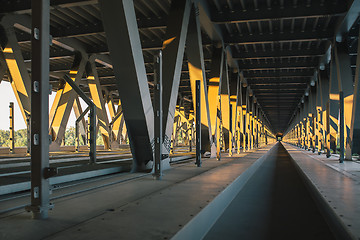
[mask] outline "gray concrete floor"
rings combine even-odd
[[[116,239],[169,239],[199,212],[244,171],[249,167],[271,147],[267,146],[263,149],[254,152],[244,153],[231,157],[223,157],[221,162],[214,159],[205,159],[201,168],[196,167],[193,162],[178,165],[166,171],[162,181],[156,181],[150,175],[129,181],[118,183],[105,187],[54,200],[55,208],[49,214],[49,220],[32,220],[29,213],[19,210],[0,215],[0,239]]]
[[[304,239],[329,240],[334,238],[327,224],[323,218],[296,170],[294,165],[284,147],[279,143],[270,150],[270,153],[258,170],[239,193],[217,221],[205,237],[206,240],[219,239],[247,239],[251,240],[264,239]]]

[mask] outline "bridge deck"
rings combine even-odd
[[[163,181],[155,181],[150,174],[128,173],[63,189],[53,193],[55,208],[50,212],[48,221],[34,221],[30,219],[31,214],[27,213],[22,209],[7,212],[0,215],[0,239],[7,239],[43,239],[62,239],[66,238],[87,239],[171,239],[191,239],[183,237],[187,234],[195,239],[202,239],[221,214],[234,198],[240,190],[245,191],[247,187],[252,191],[273,191],[270,186],[278,185],[288,191],[286,196],[281,190],[273,202],[269,202],[258,196],[257,203],[268,203],[272,206],[263,205],[264,211],[257,211],[263,213],[281,211],[282,215],[292,211],[299,222],[285,221],[278,225],[274,221],[269,227],[275,231],[287,228],[289,226],[298,226],[303,235],[315,230],[314,235],[308,235],[307,239],[319,239],[323,238],[332,239],[327,223],[332,231],[339,233],[332,225],[321,220],[325,208],[320,205],[318,198],[315,202],[308,196],[315,198],[320,195],[328,200],[331,208],[336,207],[334,221],[345,228],[346,233],[358,240],[359,218],[359,189],[354,187],[359,183],[356,177],[349,177],[350,172],[345,170],[337,171],[320,160],[324,156],[318,156],[284,143],[285,147],[294,160],[301,176],[311,178],[319,192],[315,193],[304,188],[286,188],[295,184],[303,184],[298,174],[286,169],[293,164],[280,158],[280,163],[274,160],[276,153],[269,151],[273,145],[265,147],[253,152],[242,153],[233,157],[223,157],[221,162],[214,159],[205,159],[201,168],[195,167],[194,162],[177,164],[165,171]],[[258,232],[267,225],[261,222],[267,220],[260,217],[257,228]],[[259,176],[266,182],[255,185],[250,182]],[[246,216],[239,216],[238,223],[249,220]],[[19,203],[28,201],[27,197],[16,199]],[[231,239],[229,232],[221,239]],[[221,210],[223,202],[230,202]],[[236,193],[233,197],[229,197],[234,189]],[[288,212],[282,211],[285,207],[290,207]],[[275,181],[265,181],[268,177]],[[14,226],[22,227],[14,231]],[[226,224],[235,222],[230,219]],[[278,177],[274,179],[274,170]],[[214,223],[207,224],[208,219]],[[334,158],[326,161],[336,161]]]

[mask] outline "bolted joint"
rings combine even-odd
[[[44,178],[47,179],[54,176],[58,174],[58,169],[55,167],[48,167],[44,168]]]

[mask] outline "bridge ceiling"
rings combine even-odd
[[[274,132],[284,132],[305,91],[319,66],[321,60],[328,49],[340,23],[344,18],[353,0],[347,0],[206,0],[198,0],[202,4],[207,4],[208,14],[212,24],[220,29],[221,38],[232,54],[233,61],[242,72],[272,126]],[[51,0],[51,34],[54,40],[75,39],[87,53],[109,55],[100,11],[97,0]],[[161,49],[167,25],[167,17],[170,7],[171,0],[134,0],[138,24],[150,90],[152,91],[154,53]],[[60,85],[61,74],[68,72],[74,59],[74,52],[54,44],[50,48],[50,68],[51,74],[50,81],[55,91]],[[0,0],[0,15],[12,14],[30,15],[31,0],[20,0],[16,1]],[[185,57],[181,77],[180,91],[179,95],[187,111],[192,108],[192,100],[187,66]],[[101,85],[113,94],[114,99],[118,97],[118,93],[114,89],[116,79],[111,68],[102,64],[97,64]],[[31,45],[29,33],[17,28],[17,37],[23,53],[24,58],[30,69],[31,59]],[[206,69],[208,74],[210,68],[213,42],[203,29],[202,37]],[[357,31],[353,30],[347,40],[351,49],[357,47]],[[85,77],[81,85],[82,89],[90,95]]]

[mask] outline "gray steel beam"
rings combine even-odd
[[[101,21],[94,21],[83,25],[79,24],[80,25],[71,25],[63,27],[52,28],[50,32],[54,39],[58,39],[69,38],[89,36],[104,33],[103,25]],[[166,19],[162,18],[149,18],[144,19],[138,19],[138,27],[143,30],[162,29],[166,28]],[[29,35],[23,35],[19,36],[19,42],[24,43],[29,42]]]
[[[10,114],[9,118],[10,120],[10,128],[9,126],[10,134],[9,138],[10,142],[10,146],[9,147],[10,153],[15,153],[15,137],[14,120],[14,102],[10,102],[9,106]]]
[[[75,122],[75,151],[78,152],[79,150],[80,143],[79,142],[80,139],[79,134],[80,126],[79,128],[80,122],[85,121],[84,117],[85,117],[86,114],[90,109],[88,106],[78,117]],[[86,143],[86,137],[84,137],[84,146]]]
[[[31,82],[31,170],[31,205],[27,207],[27,211],[32,211],[32,215],[34,219],[44,219],[48,218],[48,211],[51,207],[49,200],[49,178],[52,169],[49,166],[49,134],[48,130],[49,122],[49,64],[49,49],[50,9],[49,0],[31,0],[32,12],[32,42],[32,56],[33,60]]]
[[[188,61],[190,79],[193,99],[195,99],[195,80],[201,80],[201,100],[202,116],[201,121],[202,127],[201,150],[204,154],[205,151],[210,151],[210,147],[211,125],[209,117],[209,110],[207,88],[207,82],[205,72],[205,65],[204,60],[201,33],[199,17],[197,16],[197,12],[195,4],[191,11],[190,19],[189,24],[186,42],[186,53]],[[196,107],[194,105],[194,110]]]
[[[260,90],[254,89],[254,92],[256,96],[262,95],[266,95],[275,93],[284,94],[293,93],[302,94],[304,91],[305,90],[293,89],[286,90],[288,89],[264,89]]]
[[[329,99],[329,77],[326,71],[320,71],[319,74],[319,89],[321,97],[321,106],[322,110],[321,117],[322,133],[323,143],[322,141],[324,151],[328,153],[331,151],[327,147],[327,136],[328,138],[327,131],[326,121],[327,122],[326,116],[326,112],[328,111],[327,107],[327,103]]]
[[[90,147],[89,158],[90,156],[89,163],[91,164],[95,164],[96,162],[96,107],[95,105],[76,84],[69,75],[64,75],[64,79],[71,87],[84,101],[89,107],[90,109],[89,117],[90,123],[89,121],[90,128],[89,126],[90,132],[90,136],[88,140],[89,140]]]
[[[217,115],[217,110],[219,102],[219,86],[222,79],[223,64],[224,58],[224,51],[222,47],[217,46],[213,50],[213,54],[211,64],[211,68],[210,72],[208,76],[209,80],[208,92],[209,110],[209,116],[211,124],[211,129],[212,133],[211,140],[211,158],[219,157],[217,158],[220,159],[219,154],[217,151],[219,143],[219,136],[214,135],[217,133],[217,129],[216,123],[218,118]]]
[[[337,77],[339,82],[340,106],[340,123],[339,121],[340,129],[340,162],[343,162],[345,155],[345,147],[349,149],[347,149],[348,156],[345,157],[351,161],[352,157],[350,144],[350,133],[351,119],[353,95],[353,79],[351,67],[351,63],[349,54],[347,50],[347,45],[342,43],[337,43],[335,49],[335,57],[337,72]],[[346,146],[345,143],[345,136],[346,138]]]
[[[360,154],[360,148],[359,144],[355,144],[360,142],[360,88],[360,42],[358,39],[358,46],[357,63],[354,82],[353,103],[352,110],[351,108],[352,115],[350,129],[350,135],[348,140],[347,141],[351,151],[351,153],[349,153],[349,149],[347,149],[347,155],[355,153]],[[359,35],[360,37],[360,32]]]
[[[140,171],[150,168],[146,164],[153,159],[153,153],[151,143],[154,139],[154,133],[153,129],[154,115],[148,84],[137,23],[134,6],[132,1],[122,0],[101,0],[99,3],[102,14],[104,27],[106,33],[108,46],[111,53],[111,59],[115,76],[117,80],[117,86],[121,102],[134,161],[133,167],[133,171]]]
[[[164,146],[168,155],[170,152],[170,146],[169,144],[172,136],[176,104],[177,103],[180,81],[181,72],[182,68],[185,48],[185,44],[188,30],[188,26],[192,3],[188,0],[175,0],[172,1],[168,19],[168,25],[166,30],[165,39],[163,43],[162,70],[162,77],[164,78],[163,85],[163,100],[162,107],[163,115],[162,126]]]
[[[327,144],[329,145],[329,149],[333,150],[334,153],[336,153],[337,139],[338,128],[339,100],[340,100],[339,95],[339,85],[337,75],[336,64],[335,62],[334,51],[332,51],[332,59],[330,63],[330,74],[329,95],[329,99],[328,101],[329,107],[327,119],[328,128],[327,129],[328,135]],[[331,155],[326,155],[329,156]]]
[[[315,49],[298,49],[286,50],[274,49],[274,51],[255,51],[241,52],[233,51],[233,55],[231,56],[236,60],[247,59],[272,58],[291,57],[313,57],[320,56],[324,55],[326,51],[322,47]]]
[[[0,14],[15,12],[20,13],[26,13],[30,12],[32,7],[31,2],[33,1],[29,0],[15,1],[16,2],[11,1],[1,0],[0,3],[2,7],[0,11]],[[61,7],[59,8],[67,7],[71,7],[85,5],[96,4],[98,0],[50,0],[50,6],[53,7]]]
[[[289,85],[291,84],[295,85],[296,84],[302,85],[310,82],[310,78],[302,77],[293,78],[289,78],[283,77],[285,78],[248,78],[247,80],[249,85],[266,84],[289,84]]]
[[[52,103],[55,105],[51,108],[54,110],[53,118],[50,121],[50,130],[52,137],[53,141],[50,146],[50,150],[58,150],[60,147],[62,141],[65,134],[66,126],[77,95],[68,83],[65,83],[60,97],[59,101]],[[85,53],[77,53],[72,66],[69,71],[68,71],[73,78],[75,83],[79,85],[80,79],[81,80],[84,73],[87,61],[87,57]]]
[[[346,2],[347,11],[345,16],[341,18],[343,19],[342,20],[338,22],[337,26],[335,26],[336,31],[335,31],[337,40],[341,40],[346,35],[354,24],[357,19],[358,19],[360,10],[360,2],[356,0],[350,0]]]
[[[321,1],[311,1],[310,5],[301,5],[296,7],[288,6],[285,8],[281,8],[280,6],[269,8],[254,9],[252,8],[245,11],[241,9],[226,9],[220,12],[218,11],[213,11],[211,19],[214,23],[220,24],[231,23],[243,23],[257,21],[262,21],[283,20],[287,19],[310,18],[319,18],[324,17],[344,15],[347,10],[346,4],[341,3],[336,5],[331,3],[327,4],[321,3]]]
[[[335,33],[328,31],[319,31],[315,32],[311,31],[304,32],[298,31],[291,32],[277,33],[276,34],[270,33],[242,35],[233,36],[227,35],[224,39],[225,44],[232,45],[260,44],[262,43],[285,42],[293,42],[316,41],[320,41],[318,40],[324,41],[332,39]]]
[[[154,171],[153,175],[157,180],[161,180],[162,176],[162,159],[163,137],[163,133],[162,129],[163,125],[162,123],[163,113],[162,103],[163,101],[163,91],[162,70],[163,62],[162,57],[162,53],[160,50],[159,56],[155,56],[154,76],[155,80],[154,105],[154,140],[155,138],[154,145]]]
[[[196,80],[196,112],[196,137],[196,160],[195,165],[196,163],[197,167],[201,167],[201,155],[202,151],[201,146],[202,145],[201,141],[202,137],[201,138],[202,133],[201,114],[201,82],[200,80]]]
[[[287,84],[285,83],[279,84],[275,83],[277,84],[248,84],[250,85],[252,90],[261,90],[266,89],[264,90],[273,89],[275,90],[280,89],[285,91],[286,90],[306,89],[307,85],[306,83],[292,84]]]
[[[259,63],[258,62],[250,64],[248,63],[239,63],[239,68],[243,70],[255,70],[274,69],[272,68],[278,69],[282,69],[287,68],[296,69],[301,68],[299,69],[306,68],[317,68],[318,64],[318,61],[269,61],[263,62],[263,61]]]
[[[225,144],[225,150],[229,148],[230,140],[230,96],[229,75],[227,58],[225,58],[223,62],[223,66],[219,92],[221,97],[220,96],[221,112],[223,128],[222,129],[223,133],[223,137]]]
[[[247,78],[273,78],[292,77],[312,77],[314,74],[314,70],[312,69],[304,69],[300,70],[282,71],[263,71],[259,70],[253,71],[244,71],[244,77]]]

